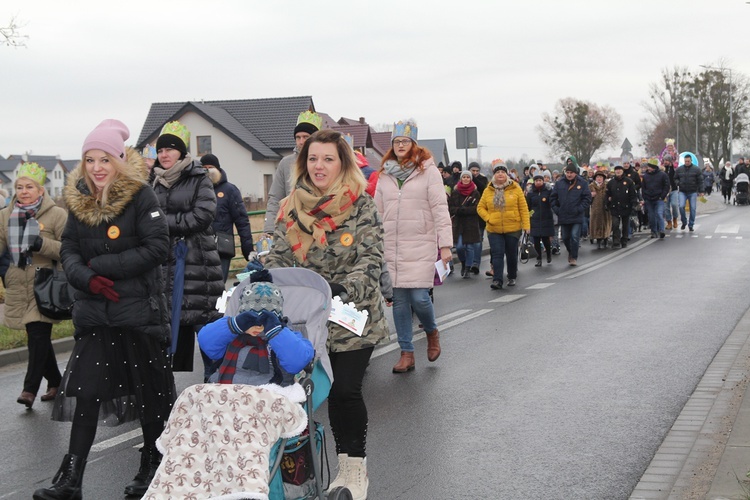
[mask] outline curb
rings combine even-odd
[[[26,346],[18,348],[2,351],[0,351],[0,367],[2,367],[18,363],[26,363],[28,360],[28,351]],[[72,351],[75,340],[73,336],[64,338],[51,341],[56,355]]]

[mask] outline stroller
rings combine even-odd
[[[327,399],[333,378],[326,346],[328,332],[327,323],[331,308],[330,286],[320,275],[303,268],[283,268],[270,270],[274,284],[279,287],[284,297],[283,313],[288,319],[289,328],[299,332],[311,342],[316,356],[296,379],[298,383],[278,389],[290,398],[279,398],[278,392],[268,401],[261,400],[268,391],[256,386],[213,384],[189,387],[180,397],[192,390],[199,395],[187,394],[191,402],[199,400],[200,395],[214,394],[215,398],[223,397],[228,401],[249,397],[258,397],[258,403],[252,402],[249,409],[257,409],[260,421],[276,419],[291,420],[290,416],[297,415],[290,431],[285,434],[297,436],[285,439],[283,434],[267,434],[262,425],[257,430],[246,427],[247,412],[235,412],[234,422],[224,426],[223,436],[220,426],[215,429],[207,427],[202,434],[193,433],[193,437],[188,437],[195,445],[207,443],[204,435],[211,434],[214,440],[224,443],[223,471],[218,472],[215,467],[211,474],[222,473],[234,477],[234,482],[244,473],[248,481],[266,478],[257,490],[249,489],[242,493],[223,490],[217,498],[241,498],[281,500],[328,499],[333,500],[352,499],[348,488],[340,487],[324,493],[322,467],[325,436],[322,424],[313,421],[313,412]],[[256,469],[248,469],[248,458],[256,456],[259,439],[269,452],[267,476]],[[241,291],[251,283],[249,277],[239,283],[227,302],[225,316],[234,316],[239,311]],[[199,464],[205,457],[206,463],[215,459],[211,451],[195,446],[195,459]],[[203,414],[210,414],[210,407],[198,410]],[[285,412],[279,412],[275,405],[284,405]],[[218,388],[230,395],[216,395]],[[193,417],[182,412],[183,421]],[[203,474],[203,483],[210,479],[209,474]],[[172,475],[169,479],[178,482],[179,476]],[[252,438],[244,436],[254,430]],[[193,491],[200,492],[201,488],[196,486]],[[301,407],[291,401],[301,402]],[[282,438],[273,443],[278,435]],[[179,460],[173,470],[180,466]],[[236,450],[236,459],[231,453]],[[258,491],[251,494],[246,491]]]
[[[750,189],[750,179],[747,174],[743,173],[736,176],[734,181],[735,191],[735,195],[733,203],[736,205],[746,205],[750,204],[749,193]]]

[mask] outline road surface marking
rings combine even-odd
[[[721,236],[721,239],[726,239],[729,237],[727,236]]]
[[[554,285],[556,283],[538,283],[536,284],[525,288],[527,289],[544,289]]]
[[[726,233],[735,234],[739,233],[740,228],[740,224],[718,224],[714,232],[717,233]]]
[[[470,320],[490,312],[494,311],[494,309],[481,309],[474,312],[470,312],[472,310],[462,310],[448,314],[440,318],[436,321],[439,331],[443,332],[455,326],[460,325]],[[390,344],[381,348],[376,348],[371,358],[375,358],[400,348],[399,344],[396,341]],[[413,333],[413,341],[419,340],[425,337],[425,333],[421,330],[415,330]],[[460,315],[462,316],[449,322],[441,324],[440,320],[443,320],[448,317],[452,317]],[[464,314],[468,312],[471,314]]]
[[[738,239],[743,239],[743,237],[741,236],[736,236],[735,239],[736,239],[740,240]]]
[[[91,448],[91,452],[97,452],[102,451],[134,438],[142,435],[142,432],[140,428],[138,428],[120,435],[95,444]]]
[[[508,295],[504,295],[498,298],[489,301],[489,302],[494,303],[509,303],[520,299],[526,296],[523,294],[510,294]]]
[[[644,243],[638,246],[634,246],[624,251],[613,255],[613,257],[605,261],[576,272],[567,277],[568,280],[582,276],[626,257],[630,254],[638,251],[658,241],[658,239],[650,239],[648,240],[644,240]]]
[[[545,279],[550,280],[557,280],[579,272],[583,269],[585,269],[609,260],[616,256],[621,255],[622,250],[616,249],[616,252],[604,256],[594,261],[577,267]],[[649,241],[653,242],[653,240],[643,240],[639,239],[630,245],[629,249],[626,249],[625,252],[628,252]]]
[[[706,236],[705,235],[705,239],[710,239],[713,237],[710,235]]]

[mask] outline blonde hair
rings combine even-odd
[[[97,199],[100,206],[106,206],[110,188],[116,180],[127,173],[128,169],[126,163],[121,159],[105,152],[105,156],[109,159],[109,163],[113,165],[115,174],[99,193],[97,193],[97,189],[89,175],[88,171],[86,168],[86,154],[83,155],[81,168],[83,178],[89,190]]]
[[[314,186],[307,168],[307,159],[310,145],[314,143],[334,144],[341,162],[341,172],[331,185],[323,195],[337,191],[343,185],[348,185],[351,190],[358,194],[362,194],[367,186],[367,181],[356,162],[353,150],[346,141],[341,133],[331,130],[321,130],[311,135],[306,141],[297,158],[292,175],[292,187],[300,183],[314,192],[321,192]]]

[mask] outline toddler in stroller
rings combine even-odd
[[[750,189],[750,177],[744,173],[740,173],[734,180],[735,192],[734,205],[746,205],[750,204],[749,193]]]
[[[225,317],[204,327],[198,336],[201,347],[211,359],[222,359],[221,366],[210,378],[210,383],[188,387],[176,401],[164,432],[156,443],[164,456],[144,499],[189,498],[260,499],[323,498],[319,459],[314,448],[308,455],[312,473],[302,478],[306,481],[290,495],[281,480],[279,468],[287,438],[298,435],[309,426],[311,436],[305,442],[319,450],[322,444],[322,425],[313,423],[312,412],[327,397],[332,378],[325,347],[327,332],[325,324],[330,312],[330,288],[319,275],[304,269],[276,269],[272,274],[261,270],[239,284],[230,298]],[[298,381],[294,375],[304,370],[311,374]],[[288,301],[284,309],[290,320],[281,317],[283,299]]]

